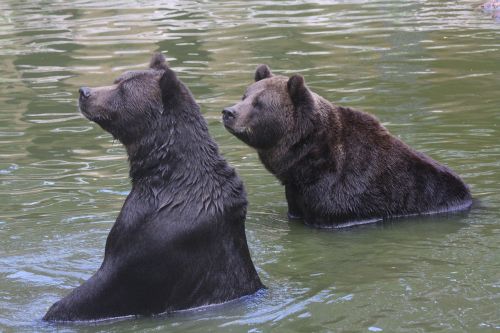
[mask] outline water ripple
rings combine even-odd
[[[253,259],[268,291],[238,303],[166,316],[60,328],[66,331],[250,331],[398,331],[425,332],[434,330],[467,331],[498,328],[498,274],[500,181],[497,171],[500,167],[498,74],[499,24],[477,9],[478,2],[356,0],[258,1],[100,1],[88,0],[43,2],[37,1],[4,1],[0,3],[0,212],[0,291],[0,331],[51,331],[55,328],[37,321],[52,302],[86,279],[101,263],[106,236],[130,188],[125,150],[98,126],[87,121],[75,110],[78,86],[107,84],[123,70],[145,68],[151,52],[161,50],[196,97],[224,156],[237,170],[246,185],[250,201],[246,227]],[[481,204],[467,216],[435,217],[361,227],[337,232],[317,231],[286,220],[287,206],[281,184],[264,169],[254,151],[227,133],[220,123],[220,110],[240,99],[258,63],[268,63],[276,74],[303,74],[309,87],[335,103],[366,110],[376,115],[390,131],[409,144],[455,169],[466,180]]]

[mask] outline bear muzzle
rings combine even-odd
[[[237,112],[233,107],[229,107],[222,110],[222,118],[224,126],[228,132],[232,134],[244,142],[248,142],[248,138],[251,132],[250,128],[246,126],[241,126],[242,122],[242,115]]]
[[[223,109],[222,114],[222,118],[224,126],[231,132],[235,132],[235,125],[237,117],[237,113],[235,109],[231,107],[228,107]]]
[[[88,87],[82,87],[79,89],[80,99],[85,99],[89,97],[90,97],[91,91],[92,90]]]
[[[87,103],[89,98],[91,94],[91,92],[90,88],[86,87],[81,87],[79,90],[79,94],[80,94],[78,102],[78,106],[80,111],[85,117],[89,118],[90,115],[88,113],[87,108]]]
[[[222,115],[223,113],[223,118],[224,122],[228,122],[236,118],[236,112],[233,108],[229,107],[224,109],[223,108]]]

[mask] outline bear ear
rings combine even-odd
[[[294,75],[290,77],[287,83],[287,89],[293,104],[295,107],[299,107],[311,105],[314,103],[313,97],[310,91],[306,85],[303,76],[299,75]]]
[[[170,106],[176,103],[179,97],[181,88],[181,83],[178,79],[174,71],[167,67],[164,71],[159,81],[160,88],[161,92],[162,100],[164,107]]]
[[[168,69],[168,64],[163,54],[159,53],[154,53],[150,61],[150,63],[149,68],[152,69],[160,70],[164,70]]]
[[[267,65],[263,64],[261,64],[256,68],[255,77],[254,75],[255,82],[262,80],[273,76],[273,75],[270,69]]]

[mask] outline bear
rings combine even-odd
[[[152,315],[222,303],[255,293],[264,287],[261,282],[251,259],[245,233],[245,224],[247,201],[243,184],[233,168],[219,154],[218,147],[209,134],[207,125],[190,91],[177,77],[161,53],[155,53],[151,59],[149,69],[125,72],[109,86],[94,88],[80,87],[79,108],[83,115],[100,126],[123,144],[128,155],[132,188],[106,240],[103,263],[95,274],[51,307],[43,318],[46,321],[86,321],[133,315]]]
[[[467,210],[472,202],[469,188],[453,171],[424,154],[413,149],[394,136],[373,115],[350,108],[334,105],[308,88],[303,77],[298,74],[288,77],[273,74],[267,65],[259,65],[256,70],[253,83],[246,89],[241,101],[222,110],[222,121],[226,129],[237,138],[256,150],[261,161],[268,171],[275,175],[284,187],[289,219],[302,219],[305,224],[318,227],[337,228],[378,221],[395,217]]]

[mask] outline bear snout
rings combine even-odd
[[[231,120],[235,118],[236,118],[236,112],[233,108],[229,107],[224,109],[223,108],[222,115],[223,113],[223,118],[224,122]]]
[[[90,109],[91,95],[91,89],[87,87],[81,87],[79,90],[79,95],[78,106],[81,113],[88,119],[94,121],[94,118],[90,112],[89,107]]]
[[[222,118],[224,126],[231,132],[233,128],[235,125],[237,117],[237,113],[235,109],[231,107],[228,107],[223,109],[222,114]]]
[[[79,90],[80,98],[83,99],[81,98],[86,98],[90,97],[91,91],[89,87],[81,87]]]

